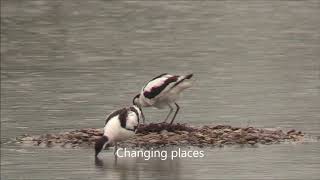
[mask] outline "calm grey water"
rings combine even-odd
[[[320,137],[320,1],[135,1],[113,1],[103,0],[81,1],[51,1],[47,0],[29,1],[7,0],[1,2],[1,179],[142,179],[146,178],[167,179],[318,179],[320,175],[320,143],[316,141],[293,144],[284,144],[246,148],[233,147],[209,149],[205,149],[205,158],[182,159],[162,161],[156,158],[148,161],[137,158],[122,158],[115,162],[111,150],[102,154],[102,162],[95,163],[92,149],[69,149],[28,147],[7,143],[11,139],[22,134],[54,133],[73,129],[89,127],[102,127],[105,115],[111,111],[131,103],[132,98],[146,81],[155,76],[165,72],[177,74],[194,73],[195,86],[185,91],[182,98],[179,102],[182,108],[176,120],[196,125],[207,124],[223,124],[288,129],[295,128],[315,137]],[[161,110],[148,109],[145,113],[148,121],[161,121],[168,112]]]

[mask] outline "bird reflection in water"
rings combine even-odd
[[[180,159],[176,159],[172,160],[169,158],[166,160],[162,160],[159,158],[153,158],[149,160],[146,160],[142,157],[132,158],[134,157],[124,157],[122,158],[114,156],[108,155],[110,156],[104,156],[103,158],[95,157],[95,166],[98,171],[102,173],[107,177],[112,177],[112,179],[124,179],[138,179],[146,177],[152,178],[169,177],[169,179],[182,179],[180,171],[181,168],[180,165]],[[151,169],[153,171],[147,171]]]

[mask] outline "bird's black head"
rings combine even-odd
[[[97,156],[101,151],[104,147],[105,145],[108,141],[109,140],[107,136],[102,136],[101,138],[96,141],[95,146],[95,156]]]
[[[143,122],[144,124],[145,122],[145,117],[143,113],[142,108],[140,101],[140,94],[137,94],[133,99],[132,104],[133,102],[133,105],[137,106],[139,109],[140,110]]]
[[[133,99],[132,103],[134,104],[132,105],[135,105],[139,107],[140,107],[140,103],[139,98],[140,98],[140,94],[137,94]]]

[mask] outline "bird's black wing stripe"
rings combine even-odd
[[[125,128],[125,129],[130,131],[135,132],[135,129],[131,129]]]
[[[154,80],[162,77],[163,76],[167,75],[167,73],[164,73],[160,75],[155,77],[148,82],[143,88],[143,90],[144,90],[148,83],[149,83]]]
[[[175,82],[177,81],[179,76],[173,76],[169,78],[165,80],[165,81],[162,85],[157,87],[153,87],[150,91],[149,93],[148,91],[144,92],[144,96],[149,99],[151,99],[155,97],[161,93],[170,83]]]
[[[128,115],[128,109],[126,108],[124,108],[123,111],[120,112],[119,117],[120,123],[122,128],[126,128],[126,124]]]
[[[108,121],[114,117],[120,114],[124,111],[126,111],[125,107],[124,109],[123,107],[122,109],[112,112],[107,118],[105,122],[106,125]]]
[[[192,74],[187,75],[185,78],[184,78],[175,84],[172,88],[173,88],[184,81],[186,79],[192,79],[190,78],[194,75]]]
[[[133,111],[136,115],[138,119],[138,124],[140,119],[139,118],[139,114],[137,110],[133,107],[128,108],[131,110],[129,111]]]

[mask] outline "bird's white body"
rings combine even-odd
[[[171,104],[178,100],[182,91],[192,86],[192,84],[191,80],[187,79],[186,79],[182,82],[178,84],[176,84],[185,78],[185,76],[176,76],[167,74],[155,79],[154,79],[147,83],[145,87],[141,89],[139,101],[142,106],[145,107],[151,107],[149,106],[155,107],[159,109],[164,109],[162,108],[168,107],[168,104]],[[147,92],[152,92],[152,91],[155,87],[159,87],[165,84],[165,82],[170,78],[176,80],[170,83],[156,96],[152,98],[149,98],[145,96],[146,91]]]
[[[179,98],[182,91],[192,86],[191,78],[193,74],[183,76],[175,75],[171,75],[166,73],[158,76],[154,78],[145,85],[142,89],[139,94],[135,96],[132,103],[140,107],[154,107],[160,109],[167,107],[169,107],[170,111],[166,118],[164,122],[166,122],[173,110],[173,105],[177,106],[177,109],[171,121],[171,125],[174,120],[180,108],[176,102]]]
[[[135,134],[135,130],[134,132],[133,127],[138,125],[138,118],[134,112],[130,111],[128,113],[127,121],[127,125],[128,129],[129,127],[133,129],[131,130],[129,130],[122,127],[119,119],[119,115],[116,116],[112,118],[105,124],[104,131],[104,136],[106,136],[109,138],[109,142],[111,142],[111,143],[125,140],[131,137]]]
[[[96,157],[103,148],[108,144],[114,144],[115,146],[115,151],[117,148],[117,142],[125,140],[133,136],[134,136],[135,133],[139,124],[139,122],[142,117],[142,111],[136,106],[130,106],[113,112],[108,115],[104,128],[104,132],[102,137],[96,141],[95,147],[95,151],[96,151],[95,155]]]

